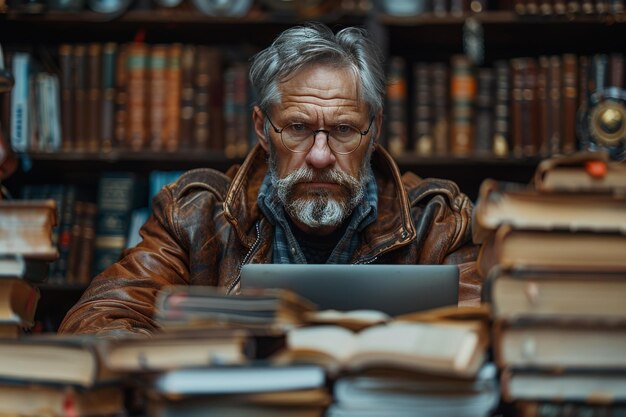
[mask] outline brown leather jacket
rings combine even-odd
[[[257,194],[267,169],[267,157],[258,145],[240,167],[233,167],[225,174],[209,169],[198,169],[187,172],[176,182],[164,188],[153,200],[153,213],[141,230],[143,241],[137,246],[126,251],[121,260],[96,277],[77,304],[67,314],[59,331],[63,333],[88,333],[113,334],[125,331],[147,333],[159,327],[153,319],[155,295],[163,286],[184,284],[221,286],[237,292],[239,282],[239,270],[243,263],[271,263],[273,228],[257,207]],[[361,247],[355,253],[351,261],[359,263],[434,264],[458,264],[461,271],[460,304],[479,302],[481,282],[475,267],[477,247],[471,244],[470,224],[472,203],[451,181],[432,179],[423,180],[413,174],[400,175],[397,165],[383,149],[377,148],[372,157],[372,165],[378,184],[378,219],[365,229]]]

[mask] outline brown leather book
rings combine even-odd
[[[73,109],[73,94],[74,87],[73,62],[73,46],[69,44],[62,44],[59,48],[60,82],[61,98],[60,96],[61,115],[62,149],[66,151],[74,149],[75,135],[75,131]]]
[[[495,80],[494,126],[494,136],[492,140],[493,147],[492,151],[494,155],[501,157],[508,156],[511,148],[510,142],[511,138],[510,126],[511,122],[510,113],[511,109],[510,102],[511,86],[509,62],[502,60],[494,62]]]
[[[450,149],[452,156],[467,156],[471,154],[474,146],[473,109],[476,97],[476,80],[470,60],[466,56],[460,55],[454,55],[451,60],[451,128]]]
[[[474,151],[477,155],[488,155],[492,153],[493,146],[494,104],[494,94],[495,90],[494,79],[494,70],[491,68],[479,68],[477,76],[476,118],[475,123],[476,129]]]
[[[210,105],[210,94],[211,80],[210,67],[212,66],[210,48],[203,45],[196,46],[194,79],[193,83],[194,95],[194,127],[192,132],[193,144],[193,148],[205,150],[209,148],[210,127],[212,120],[217,116],[210,113],[209,109]]]
[[[562,131],[563,125],[562,100],[561,93],[562,89],[561,70],[561,58],[558,56],[549,56],[549,63],[548,90],[548,105],[549,121],[548,119],[549,128],[547,150],[547,154],[556,154],[560,153],[562,146]]]
[[[575,125],[576,121],[576,115],[578,95],[577,86],[577,59],[576,55],[566,53],[563,57],[563,94],[562,98],[563,112],[563,147],[562,149],[564,153],[570,153],[575,151],[577,146]]]
[[[523,137],[522,135],[523,148],[522,152],[524,156],[537,156],[540,144],[539,142],[541,137],[539,121],[539,110],[537,93],[538,81],[538,74],[537,61],[533,58],[525,58],[526,63],[523,78],[524,87],[522,93],[522,105]]]
[[[430,77],[430,72],[427,63],[419,62],[413,66],[413,76],[414,92],[413,96],[414,102],[414,116],[415,120],[414,125],[414,150],[417,155],[424,156],[429,156],[435,153],[435,149],[434,138],[432,132],[432,112],[433,108],[432,89],[432,81]]]
[[[97,152],[100,146],[100,139],[99,134],[101,131],[101,95],[102,91],[101,87],[102,57],[102,45],[98,43],[93,43],[88,45],[87,102],[87,135],[86,150],[90,152]]]
[[[167,87],[166,72],[168,48],[166,45],[154,45],[150,48],[147,66],[148,89],[147,94],[148,98],[146,104],[149,129],[149,136],[148,140],[151,151],[159,151],[163,149],[166,107]]]
[[[449,150],[449,116],[448,112],[449,90],[450,84],[448,66],[444,63],[433,63],[430,69],[432,77],[432,109],[433,115],[432,134],[434,143],[435,153],[440,156],[444,156],[448,154]]]
[[[116,62],[115,83],[115,105],[114,128],[114,139],[113,148],[127,148],[126,140],[128,129],[128,71],[127,66],[129,45],[121,45]]]
[[[87,119],[88,115],[87,106],[87,50],[85,45],[76,45],[73,49],[73,90],[74,96],[72,112],[75,136],[74,139],[74,149],[80,151],[86,150],[88,132]]]
[[[546,56],[541,56],[538,60],[537,87],[537,109],[538,119],[537,123],[538,127],[538,143],[539,145],[538,150],[540,155],[545,156],[550,155],[550,150],[551,120],[549,116],[549,75],[550,69],[549,58]]]
[[[515,157],[521,157],[523,150],[523,138],[525,127],[524,128],[523,111],[524,103],[523,96],[525,61],[523,58],[516,58],[511,60],[511,151]]]
[[[210,48],[209,52],[210,58],[210,80],[209,111],[213,116],[210,120],[210,136],[209,145],[211,149],[222,152],[225,147],[224,120],[223,116],[224,102],[224,82],[223,68],[224,64],[223,54],[221,50],[217,48]],[[250,116],[249,109],[246,112],[246,120],[249,120]],[[245,78],[247,81],[247,73]]]
[[[128,127],[127,138],[127,143],[129,148],[134,151],[139,151],[144,149],[148,143],[148,96],[148,60],[150,49],[146,44],[136,42],[129,44],[127,60]]]
[[[180,146],[181,92],[181,66],[182,44],[175,43],[168,46],[168,54],[166,68],[166,87],[165,110],[165,116],[163,137],[165,149],[170,152],[178,150]]]
[[[78,255],[79,260],[76,271],[76,283],[86,285],[92,280],[92,270],[96,232],[95,231],[98,208],[97,204],[93,203],[85,203],[82,219],[82,223],[80,227],[80,234],[79,241],[80,243]]]
[[[194,111],[195,93],[194,89],[196,48],[192,45],[184,45],[181,55],[181,83],[180,112],[180,149],[187,149],[191,147],[194,122]]]
[[[100,147],[102,151],[107,152],[112,150],[114,141],[115,107],[115,83],[117,51],[117,44],[110,42],[103,45],[102,56],[101,99],[100,136]]]
[[[406,63],[403,57],[394,56],[390,58],[387,77],[387,135],[386,133],[387,148],[393,156],[397,156],[401,155],[405,152],[408,142],[406,105],[407,101],[407,90],[405,70],[406,68]]]
[[[477,203],[474,211],[473,236],[475,243],[481,243],[498,229],[505,225],[518,229],[529,230],[537,230],[592,231],[600,235],[599,240],[606,234],[618,234],[626,231],[626,206],[621,198],[599,193],[592,199],[585,193],[547,193],[533,190],[523,184],[497,181],[487,179],[481,184]],[[622,238],[626,246],[626,238]],[[550,256],[546,253],[542,257]]]

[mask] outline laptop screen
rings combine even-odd
[[[361,309],[368,309],[381,311],[392,316],[457,304],[458,296],[459,271],[456,265],[386,265],[288,264],[248,264],[243,266],[241,273],[241,288],[281,288],[288,289],[315,303],[320,310],[331,309],[346,311]]]

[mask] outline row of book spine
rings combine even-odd
[[[31,54],[24,52],[8,54],[16,82],[3,123],[11,127],[11,144],[17,152],[61,152],[65,151],[106,152],[115,149],[134,151],[146,150],[172,152],[185,149],[222,151],[229,157],[244,156],[250,148],[249,89],[247,79],[247,64],[241,61],[225,62],[222,50],[207,46],[183,44],[151,45],[140,43],[119,44],[113,43],[94,43],[90,44],[61,44],[58,51],[60,73],[56,74],[40,70]],[[37,81],[44,77],[52,86],[40,86]]]
[[[421,62],[409,63],[402,57],[391,57],[388,71],[386,145],[395,156],[406,154],[452,156],[491,155],[499,157],[533,157],[575,152],[579,147],[577,121],[587,108],[590,95],[598,89],[624,86],[624,56],[620,53],[600,54],[589,56],[579,56],[571,54],[516,58],[496,61],[492,67],[477,67],[464,55],[453,55],[449,64],[441,62],[431,63]]]

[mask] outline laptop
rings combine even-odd
[[[457,304],[458,297],[459,275],[458,267],[454,265],[399,265],[291,264],[245,264],[241,271],[241,288],[279,288],[288,289],[315,303],[320,310],[332,309],[342,311],[366,309],[381,311],[392,316]]]

